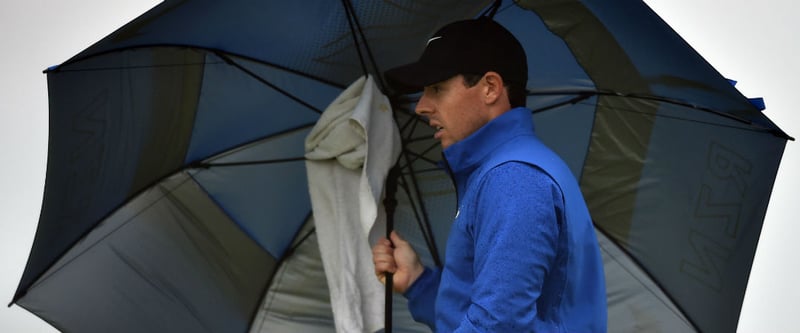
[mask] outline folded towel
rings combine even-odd
[[[384,311],[384,289],[375,277],[371,256],[370,234],[375,235],[377,230],[385,230],[385,216],[381,202],[384,184],[389,170],[400,156],[401,144],[399,132],[393,118],[388,98],[382,94],[371,77],[362,77],[352,84],[329,105],[307,137],[305,141],[307,174],[316,230],[324,268],[331,293],[331,300],[337,332],[375,332],[383,327]]]

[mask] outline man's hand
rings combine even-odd
[[[424,267],[421,263],[418,256],[410,244],[393,231],[390,236],[391,242],[385,238],[379,239],[372,249],[375,272],[379,280],[385,284],[385,273],[393,273],[393,288],[395,292],[404,293],[424,271]],[[391,245],[394,244],[394,249]]]

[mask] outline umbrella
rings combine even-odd
[[[31,254],[13,301],[65,332],[162,332],[332,331],[333,323],[311,217],[303,159],[303,141],[323,110],[348,84],[367,72],[379,78],[381,71],[416,58],[430,34],[445,23],[479,15],[492,5],[487,1],[265,1],[166,1],[64,63],[47,70],[50,104],[48,167],[42,212]],[[608,283],[609,332],[646,330],[727,332],[735,329],[755,249],[778,165],[788,136],[760,112],[758,100],[748,100],[708,64],[642,2],[560,1],[520,1],[496,7],[495,18],[521,40],[529,57],[528,103],[540,137],[566,160],[580,182],[600,237]],[[391,95],[404,143],[397,179],[395,226],[416,245],[429,265],[439,264],[455,203],[449,179],[436,165],[440,152],[427,127],[412,115],[414,96],[400,96]],[[418,330],[403,312],[402,298],[395,298],[395,330]]]

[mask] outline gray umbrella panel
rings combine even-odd
[[[208,197],[188,173],[180,173],[145,191],[101,223],[47,271],[18,303],[45,318],[55,327],[65,332],[206,332],[245,331],[249,325],[249,316],[260,300],[267,282],[264,278],[274,271],[278,262],[244,234]]]

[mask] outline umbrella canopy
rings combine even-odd
[[[13,300],[65,332],[161,332],[332,331],[326,286],[313,233],[302,143],[323,110],[349,83],[368,72],[379,77],[382,70],[417,59],[431,33],[446,23],[479,15],[490,1],[228,1],[166,1],[59,66],[49,69],[50,131],[47,174],[42,212],[31,255]],[[640,1],[559,0],[506,2],[494,16],[521,41],[529,57],[528,101],[539,136],[565,159],[579,180],[600,237],[608,283],[610,332],[644,330],[726,332],[735,330],[749,272],[778,165],[788,137]],[[415,243],[428,264],[439,264],[456,203],[450,179],[435,165],[441,153],[428,128],[412,115],[414,96],[400,96],[391,95],[405,144],[399,165],[397,227]],[[397,329],[420,330],[402,313],[397,313]]]

